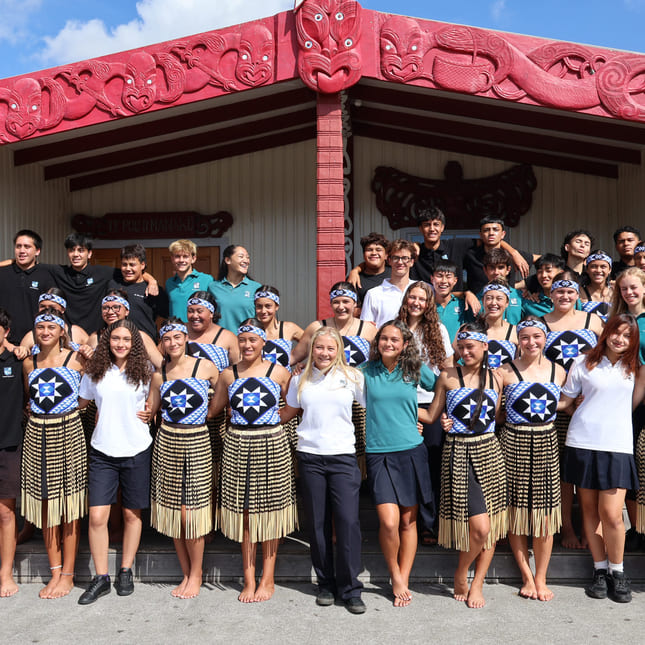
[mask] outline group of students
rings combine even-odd
[[[108,561],[110,507],[120,498],[124,524],[121,563],[114,585],[119,596],[134,591],[132,567],[142,531],[141,510],[150,507],[152,527],[173,539],[184,577],[172,595],[188,599],[200,593],[205,538],[214,528],[241,544],[244,581],[241,602],[265,601],[273,595],[278,542],[297,528],[295,454],[321,607],[340,599],[351,613],[363,613],[358,497],[364,473],[378,513],[380,543],[391,577],[395,607],[411,603],[409,580],[418,544],[418,517],[422,537],[461,551],[455,578],[455,597],[473,607],[484,606],[483,583],[497,541],[507,534],[523,578],[522,596],[550,601],[546,575],[555,532],[574,545],[577,540],[570,517],[574,485],[578,490],[586,537],[594,559],[594,576],[586,594],[626,602],[632,597],[622,564],[625,537],[621,514],[626,491],[639,490],[634,457],[632,411],[645,397],[644,347],[645,272],[628,266],[610,283],[612,259],[602,251],[591,252],[591,235],[579,231],[564,243],[569,269],[548,254],[536,260],[538,293],[531,293],[531,276],[521,283],[529,256],[503,247],[503,222],[483,220],[481,243],[443,245],[444,214],[434,208],[419,217],[423,246],[372,234],[363,240],[365,262],[348,279],[373,287],[364,293],[351,282],[335,283],[330,292],[331,317],[302,327],[278,319],[279,290],[249,279],[250,254],[240,245],[227,246],[218,280],[195,271],[196,247],[184,239],[169,245],[176,274],[166,282],[170,316],[149,334],[132,321],[129,294],[115,285],[99,300],[102,324],[93,329],[66,318],[73,298],[53,287],[40,294],[37,314],[14,348],[10,313],[0,311],[6,398],[3,414],[11,421],[0,442],[0,596],[18,591],[11,574],[15,547],[15,500],[19,494],[25,520],[42,528],[53,577],[39,594],[45,599],[66,596],[72,588],[80,520],[89,509],[89,539],[96,575],[78,601],[88,605],[111,590]],[[74,237],[66,277],[77,286],[88,272],[91,243]],[[22,250],[26,235],[16,235],[16,260],[9,268],[25,283]],[[634,526],[645,532],[645,499],[633,500]],[[134,284],[155,285],[143,258]],[[27,387],[29,412],[22,440],[22,376]],[[262,575],[256,581],[256,543],[262,543]],[[535,574],[529,566],[528,536],[536,556]],[[586,265],[589,278],[582,288],[576,269]],[[642,243],[632,245],[631,259],[645,253]],[[87,265],[74,270],[73,255],[81,254]],[[476,561],[475,577],[468,585],[468,569]]]

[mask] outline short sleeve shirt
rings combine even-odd
[[[187,301],[196,291],[207,291],[210,284],[214,281],[212,276],[208,274],[193,270],[182,281],[176,274],[166,280],[166,290],[169,301],[169,315],[178,317],[186,323],[187,317]]]

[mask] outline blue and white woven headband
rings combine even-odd
[[[483,295],[490,291],[499,291],[506,295],[510,301],[510,291],[505,285],[498,284],[492,283],[494,284],[487,284],[483,289]]]
[[[611,257],[606,254],[607,253],[602,252],[598,252],[589,255],[585,260],[585,264],[588,265],[594,261],[603,261],[609,264],[610,267],[612,267],[613,262]],[[645,246],[642,250],[645,251]]]
[[[129,312],[130,306],[129,302],[125,299],[119,296],[115,295],[109,295],[104,297],[102,301],[102,305],[112,302],[123,305]]]
[[[634,255],[645,252],[645,245],[641,244],[638,244],[634,249]]]
[[[253,325],[244,325],[238,328],[238,336],[243,333],[252,333],[259,336],[262,340],[266,342],[267,338],[266,336],[266,332],[262,329]]]
[[[273,301],[278,305],[280,304],[280,299],[278,295],[272,292],[268,291],[257,291],[254,296],[254,302],[261,298],[267,298]]]
[[[462,331],[457,333],[457,340],[475,340],[484,343],[488,343],[488,337],[485,333],[466,331]]]
[[[545,324],[538,320],[525,320],[518,323],[516,327],[517,335],[522,330],[526,328],[537,328],[541,330],[547,336],[547,329]]]
[[[330,301],[332,301],[338,297],[347,297],[351,298],[355,302],[357,302],[357,293],[348,289],[337,289],[330,292]]]
[[[174,331],[178,331],[183,333],[187,335],[187,329],[186,325],[177,323],[173,323],[162,326],[159,333],[161,337],[170,332]]]
[[[65,330],[65,323],[63,319],[59,317],[52,314],[40,314],[35,318],[34,325],[39,323],[48,322],[52,322],[56,324]]]
[[[44,293],[39,296],[38,303],[47,302],[53,302],[57,304],[66,309],[67,305],[67,301],[63,298],[54,294]]]
[[[565,280],[559,280],[552,283],[550,291],[552,292],[557,289],[562,288],[569,288],[573,289],[577,292],[579,292],[579,285],[576,281],[563,279]]]
[[[210,302],[204,299],[196,298],[190,298],[187,302],[187,306],[201,306],[207,309],[212,313],[214,313],[215,309],[214,305]]]

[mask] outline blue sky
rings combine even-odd
[[[0,79],[63,64],[205,31],[276,13],[293,7],[293,0],[134,0],[0,0]],[[626,50],[645,52],[645,0],[616,0],[612,3],[598,0],[542,0],[538,2],[523,0],[456,0],[438,3],[421,0],[362,0],[366,8],[447,22],[451,22]]]

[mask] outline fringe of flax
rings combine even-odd
[[[637,514],[636,529],[640,534],[645,533],[645,428],[639,432],[636,453],[636,461],[640,486],[637,495]]]
[[[213,520],[212,503],[206,507],[198,509],[186,508],[185,533],[182,535],[181,509],[176,509],[165,506],[156,501],[151,501],[151,523],[157,531],[165,535],[174,539],[178,539],[182,537],[186,539],[196,539],[204,536],[211,532],[213,525]]]
[[[87,491],[83,490],[61,498],[43,499],[37,498],[22,489],[21,496],[21,507],[24,518],[42,530],[42,515],[44,504],[47,511],[47,528],[56,527],[63,522],[71,522],[85,516],[88,511]]]
[[[448,520],[442,519],[439,525],[438,543],[447,548],[455,548],[456,550],[466,552],[470,550],[469,531],[468,517],[465,521],[456,519]],[[490,531],[487,539],[482,549],[489,549],[493,547],[495,543],[506,536],[508,531],[508,520],[507,511],[503,510],[493,515],[489,514],[490,524]]]
[[[281,510],[275,511],[248,513],[249,539],[251,543],[263,542],[284,537],[298,528],[297,511],[295,502]],[[218,508],[220,530],[226,537],[239,543],[243,542],[244,522],[245,516],[244,512],[238,512],[224,508]]]
[[[525,508],[516,508],[509,505],[508,512],[508,531],[513,534],[518,535],[532,535],[537,538],[552,536],[560,530],[562,523],[561,507],[559,505],[551,509],[536,509],[532,510],[529,518],[529,510]]]

